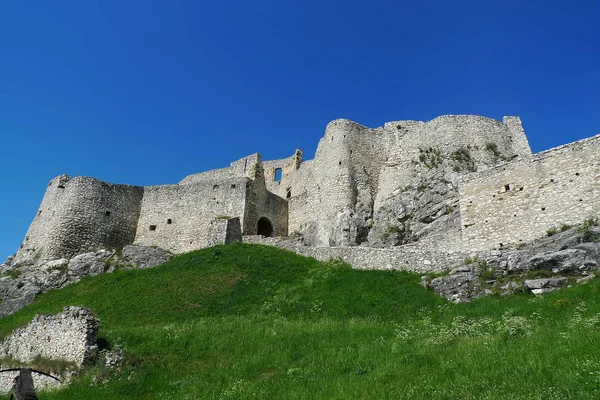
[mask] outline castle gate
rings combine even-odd
[[[269,219],[265,218],[266,217],[262,217],[258,220],[257,225],[257,234],[260,235],[267,237],[271,237],[273,234],[273,227]]]

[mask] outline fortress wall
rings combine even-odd
[[[260,162],[260,155],[256,153],[236,161],[232,162],[229,167],[217,169],[199,173],[189,175],[179,182],[179,184],[193,184],[202,181],[211,181],[224,180],[236,177],[251,177],[256,165]]]
[[[349,155],[349,161],[352,176],[356,190],[356,205],[357,209],[364,207],[371,209],[375,197],[378,191],[380,170],[382,165],[386,159],[384,143],[384,135],[378,130],[367,129],[356,132],[350,132],[348,143]]]
[[[482,250],[495,248],[512,243],[526,242],[546,235],[546,230],[553,227],[557,228],[561,223],[572,224],[580,223],[589,216],[600,214],[600,136],[591,138],[553,149],[537,154],[530,160],[515,161],[493,169],[476,174],[461,184],[460,191],[461,220],[463,244],[464,248],[470,250]]]
[[[77,177],[67,181],[63,180],[55,189],[63,192],[59,195],[53,195],[55,200],[46,212],[52,210],[51,225],[44,224],[43,244],[40,249],[42,258],[49,259],[68,258],[96,247],[105,247],[118,248],[133,242],[143,191],[142,187],[112,184],[88,177]]]
[[[228,179],[232,177],[231,171],[229,167],[193,174],[188,176],[179,182],[179,184],[193,184],[204,181],[211,181],[224,180]]]
[[[306,226],[310,218],[308,216],[312,215],[315,211],[313,207],[317,204],[314,200],[314,196],[310,196],[308,192],[303,192],[302,194],[291,197],[288,201],[288,234],[300,233]]]
[[[339,119],[328,123],[324,137],[320,140],[313,163],[316,191],[317,196],[314,197],[316,214],[311,215],[315,230],[314,237],[315,245],[337,245],[346,243],[350,231],[348,218],[350,218],[356,204],[356,185],[350,160],[352,155],[350,145],[355,136],[367,134],[369,130],[365,127],[348,120]]]
[[[15,262],[28,264],[44,256],[47,249],[48,234],[53,228],[57,217],[56,210],[61,202],[66,183],[71,179],[68,175],[61,175],[52,179],[49,183],[41,204],[35,216],[15,257]]]
[[[462,264],[469,255],[465,253],[454,251],[438,251],[426,249],[419,245],[407,245],[390,248],[374,248],[358,246],[344,247],[314,247],[298,245],[290,242],[281,241],[276,238],[266,238],[255,236],[244,236],[243,241],[247,243],[254,243],[270,245],[290,250],[302,255],[324,261],[332,259],[341,259],[358,269],[393,270],[404,270],[416,272],[441,272],[457,265]]]
[[[373,248],[358,246],[351,247],[297,247],[297,253],[324,261],[331,259],[341,259],[358,269],[393,270],[405,270],[415,272],[440,272],[464,262],[466,255],[458,252],[435,252],[416,247],[405,246],[392,248]]]
[[[285,159],[264,161],[262,163],[264,172],[265,182],[268,190],[284,198],[291,196],[291,188],[295,171],[299,168],[302,162],[302,150],[297,149],[293,155]],[[279,180],[277,180],[277,170],[281,170],[281,175]]]
[[[245,212],[243,220],[243,233],[249,235],[253,235],[257,234],[258,219],[267,218],[271,224],[273,229],[272,236],[287,236],[288,232],[288,205],[287,200],[282,198],[275,194],[268,191],[265,182],[262,168],[258,168],[255,173],[255,177],[254,181],[250,181],[246,191],[246,201]]]
[[[236,177],[246,177],[251,178],[254,172],[258,165],[261,161],[261,157],[259,153],[255,153],[238,160],[231,163],[230,166],[231,174]]]
[[[290,195],[290,199],[305,192],[313,196],[316,195],[315,172],[314,168],[315,164],[314,160],[309,160],[301,163],[297,169],[289,174],[290,179],[286,191],[289,189]]]
[[[531,149],[526,135],[522,126],[522,123],[520,118],[516,116],[505,116],[502,122],[508,129],[510,133],[509,139],[513,140],[512,141],[512,146],[516,154],[520,157],[527,157],[532,155]]]
[[[311,216],[317,215],[320,199],[316,188],[314,172],[314,160],[310,160],[302,163],[298,169],[291,175],[291,179],[288,187],[290,195],[288,199],[288,231],[290,234],[294,232],[302,232],[310,222],[314,220]]]
[[[246,186],[250,180],[246,178],[231,178],[223,180],[205,180],[183,185],[166,185],[145,187],[135,239],[135,243],[148,246],[157,246],[175,253],[185,252],[205,247],[209,241],[209,223],[216,218],[243,217],[246,198]]]
[[[450,115],[439,117],[427,122],[405,121],[396,121],[385,124],[383,128],[378,128],[385,133],[386,161],[382,165],[378,196],[376,203],[376,209],[388,198],[400,189],[410,185],[415,186],[419,184],[420,175],[415,171],[413,163],[419,160],[420,149],[437,148],[449,155],[454,151],[460,148],[468,149],[469,153],[480,169],[486,168],[486,165],[492,165],[503,161],[494,157],[493,153],[486,149],[490,143],[495,144],[499,153],[508,158],[516,156],[527,157],[532,154],[518,117],[505,117],[506,124],[490,118],[471,115]]]

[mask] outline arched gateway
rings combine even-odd
[[[271,223],[268,218],[262,217],[258,220],[257,227],[257,234],[260,235],[267,237],[271,237],[273,234],[273,227]]]

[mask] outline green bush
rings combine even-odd
[[[484,147],[486,151],[490,152],[494,157],[499,157],[500,155],[497,144],[492,142],[487,142]]]
[[[452,161],[453,170],[456,172],[467,171],[472,172],[476,171],[475,163],[471,156],[469,149],[465,147],[461,147],[451,153],[450,157]]]
[[[436,168],[442,164],[443,160],[443,156],[439,148],[440,147],[430,147],[426,149],[419,148],[419,152],[418,161],[427,168],[430,169]]]

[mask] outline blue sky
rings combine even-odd
[[[284,158],[300,147],[310,159],[329,120],[346,117],[372,128],[397,119],[429,120],[443,114],[477,114],[499,119],[506,115],[520,115],[534,152],[600,133],[600,1],[583,1],[343,1],[107,1],[0,2],[0,180],[3,189],[0,195],[0,261],[17,250],[52,178],[60,174],[91,176],[111,182],[144,185],[175,183],[189,174],[223,166],[250,153],[260,152],[265,159]]]

